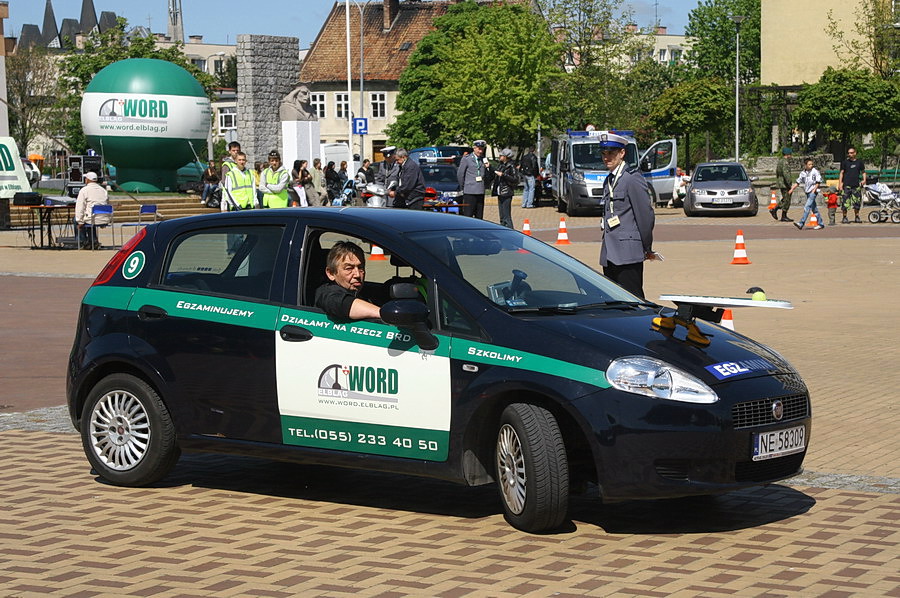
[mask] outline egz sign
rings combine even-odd
[[[20,159],[17,145],[14,139],[10,137],[0,137],[0,198],[11,198],[17,193],[28,192],[32,190],[27,178],[24,168]]]

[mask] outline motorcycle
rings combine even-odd
[[[377,183],[367,183],[361,194],[364,203],[367,207],[382,208],[388,207],[388,192],[396,186],[396,181],[392,181],[387,187]]]

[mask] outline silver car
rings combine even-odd
[[[739,162],[716,162],[714,163],[702,163],[697,165],[690,180],[683,207],[685,214],[691,216],[714,214],[732,214],[757,215],[759,207],[758,199],[751,183],[756,177],[748,177],[746,170]]]

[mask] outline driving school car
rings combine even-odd
[[[811,415],[808,389],[794,368],[775,351],[718,325],[697,320],[694,333],[703,335],[705,345],[689,340],[681,327],[665,328],[653,324],[668,309],[636,298],[567,254],[519,232],[484,221],[452,215],[398,210],[310,208],[223,213],[159,222],[140,230],[107,264],[83,298],[67,376],[68,407],[90,464],[103,479],[122,487],[148,485],[168,475],[182,451],[218,452],[438,478],[468,485],[497,484],[506,519],[518,529],[534,532],[558,528],[566,519],[570,491],[596,487],[605,501],[715,494],[783,479],[799,473],[810,438]],[[313,305],[315,290],[325,282],[325,259],[330,246],[348,239],[368,251],[366,284],[390,294],[377,320],[338,321]]]

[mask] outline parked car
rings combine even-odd
[[[734,162],[713,162],[697,164],[690,179],[683,207],[684,213],[688,216],[719,214],[739,214],[752,216],[758,214],[759,204],[752,182],[757,177],[749,177],[742,164]]]
[[[423,158],[419,159],[426,187],[426,202],[439,202],[443,203],[458,202],[462,194],[457,175],[457,168],[451,156],[444,158]]]
[[[452,145],[444,145],[440,146],[432,146],[416,148],[409,151],[409,158],[415,160],[420,160],[424,158],[447,157],[452,158],[455,164],[458,165],[460,160],[463,155],[472,151],[472,147],[468,146]]]
[[[153,223],[137,232],[101,271],[82,301],[67,373],[68,410],[95,474],[116,486],[147,486],[167,476],[183,451],[227,453],[436,478],[473,486],[496,483],[507,521],[531,533],[557,528],[566,520],[570,491],[596,488],[605,501],[707,495],[771,483],[800,472],[812,426],[809,393],[795,369],[775,351],[716,324],[697,320],[687,334],[654,321],[675,311],[635,297],[571,256],[520,232],[481,220],[422,211],[357,208],[307,208],[216,213]],[[380,319],[348,321],[330,318],[314,304],[315,291],[326,283],[325,266],[330,247],[348,239],[367,249],[366,284],[393,297],[380,307]]]

